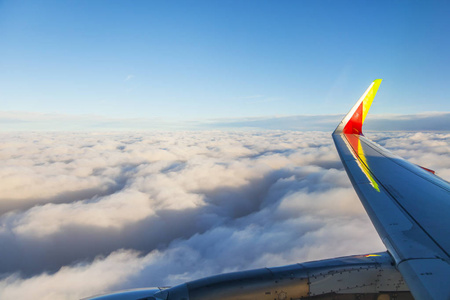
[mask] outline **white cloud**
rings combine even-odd
[[[148,195],[132,190],[123,190],[114,194],[102,198],[95,202],[85,201],[79,201],[68,204],[48,204],[32,208],[26,212],[18,214],[18,218],[14,220],[14,224],[12,229],[16,235],[29,235],[35,237],[42,237],[60,231],[64,231],[65,227],[72,226],[97,227],[119,229],[128,224],[134,222],[138,222],[143,219],[154,215]],[[9,215],[10,218],[14,215]]]
[[[0,242],[2,249],[0,299],[36,298],[43,299],[73,299],[124,288],[175,284],[188,280],[217,273],[383,250],[383,246],[360,203],[344,171],[328,132],[294,132],[290,131],[240,132],[202,131],[196,132],[108,133],[40,133],[2,134],[0,180]],[[448,180],[450,176],[450,162],[447,155],[450,144],[450,135],[446,133],[373,133],[368,136],[414,162],[433,169]]]
[[[134,75],[130,74],[128,75],[127,75],[124,81],[129,81],[135,77]]]
[[[118,250],[105,258],[99,257],[89,264],[80,263],[69,267],[63,267],[57,272],[53,274],[44,273],[27,279],[20,278],[17,274],[11,275],[0,282],[0,298],[5,300],[14,299],[40,299],[44,300],[59,299],[78,299],[96,294],[100,292],[108,290],[110,286],[120,284],[124,279],[140,271],[143,265],[151,259],[151,255],[144,257],[139,257],[137,252],[131,251]]]

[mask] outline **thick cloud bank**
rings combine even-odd
[[[252,132],[207,132],[112,133],[38,133],[2,134],[0,178],[0,254],[0,299],[74,299],[125,288],[172,285],[211,274],[383,250],[383,246],[360,203],[339,160],[329,133],[278,131]],[[448,180],[450,176],[450,133],[400,133],[374,134],[368,135],[384,146],[415,163],[431,168]]]

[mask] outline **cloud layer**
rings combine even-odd
[[[281,131],[247,132],[200,131],[196,132],[108,133],[2,133],[0,180],[0,246],[2,257],[0,268],[0,298],[74,299],[125,288],[172,285],[217,273],[383,250],[383,246],[360,203],[341,165],[329,133]],[[432,169],[448,180],[450,176],[450,133],[372,133],[369,137],[415,163]]]
[[[87,115],[68,115],[56,113],[44,113],[11,111],[0,111],[0,131],[69,131],[77,131],[90,130],[101,131],[122,130],[126,131],[147,129],[154,130],[196,130],[221,129],[225,128],[229,129],[244,128],[280,130],[324,131],[331,132],[343,118],[344,114],[323,115],[264,116],[251,118],[215,119],[205,119],[201,121],[196,121],[154,118],[115,118],[103,116]],[[371,113],[366,121],[366,129],[385,131],[418,131],[422,130],[433,131],[448,131],[450,127],[450,112],[427,112],[418,114],[408,115],[387,114],[377,115]]]

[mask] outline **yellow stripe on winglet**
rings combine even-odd
[[[362,124],[364,123],[365,119],[373,101],[376,94],[381,83],[382,79],[378,79],[374,80],[373,84],[370,90],[367,94],[363,101],[363,109]]]
[[[369,167],[363,148],[362,148],[360,139],[358,139],[358,147],[357,154],[361,162],[360,165],[361,169],[366,176],[370,182],[370,183],[377,192],[381,192],[380,191],[379,187],[370,170]]]

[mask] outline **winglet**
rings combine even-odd
[[[382,79],[376,79],[368,88],[353,107],[350,111],[343,119],[339,125],[334,132],[334,134],[338,134],[342,133],[349,134],[355,134],[362,135],[362,126],[372,103],[375,96],[381,83]]]

